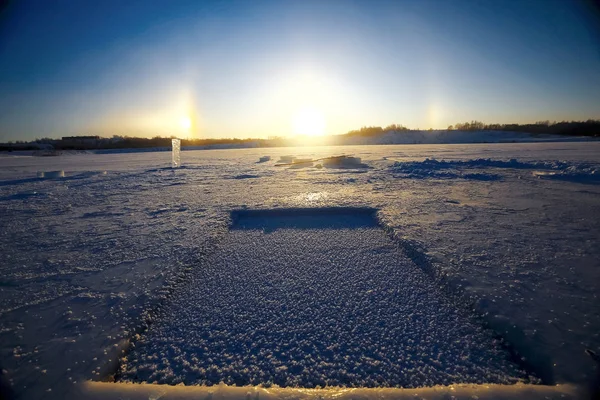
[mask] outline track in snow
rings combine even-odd
[[[456,383],[513,383],[526,377],[496,340],[468,317],[457,311],[423,271],[410,261],[377,224],[373,209],[321,209],[310,210],[237,211],[232,213],[233,225],[225,239],[205,262],[195,268],[188,284],[177,292],[156,323],[140,338],[122,366],[119,379],[123,381],[198,384],[272,385],[299,387],[336,386],[363,387],[414,387]]]

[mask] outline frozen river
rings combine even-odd
[[[384,237],[398,245],[402,255],[424,277],[418,289],[424,293],[423,318],[442,321],[428,296],[436,290],[472,327],[473,348],[480,346],[486,334],[506,343],[520,367],[545,383],[567,382],[586,383],[594,379],[594,361],[584,352],[588,348],[600,353],[600,313],[597,295],[600,291],[600,142],[519,144],[354,146],[194,151],[182,151],[183,169],[169,169],[170,153],[89,154],[42,157],[0,156],[0,363],[12,391],[28,398],[61,398],[81,380],[106,378],[128,363],[120,357],[141,355],[135,350],[122,354],[130,342],[145,343],[155,329],[175,328],[178,320],[168,311],[179,310],[198,266],[212,265],[216,273],[205,277],[208,283],[224,271],[214,258],[224,243],[240,244],[230,257],[239,257],[251,248],[246,236],[231,228],[231,210],[357,207],[376,209],[376,223],[386,231]],[[318,158],[343,154],[360,157],[365,165],[315,165],[302,168],[274,167],[280,157]],[[354,278],[337,283],[369,282],[363,271],[391,256],[381,253],[372,232],[360,240],[366,258],[352,268]],[[258,275],[239,280],[212,282],[223,296],[210,299],[218,305],[246,297],[239,292],[254,280],[262,288],[266,282]],[[387,335],[398,321],[383,313],[380,320],[369,314]],[[38,179],[38,171],[65,170],[65,178]],[[291,274],[283,274],[290,296],[300,296]],[[395,298],[381,295],[382,308],[399,311]],[[267,247],[278,243],[278,235],[254,238]],[[350,306],[370,299],[348,292]],[[319,385],[307,372],[301,386]],[[347,243],[353,234],[342,230],[337,240]],[[268,299],[292,306],[280,293]],[[221,323],[224,337],[239,335]],[[401,278],[391,275],[389,284],[401,287]],[[323,290],[311,274],[305,280]],[[369,341],[383,347],[384,342],[369,335]],[[318,236],[313,248],[332,235]],[[359,314],[379,308],[373,305],[360,309]],[[398,337],[390,337],[385,343],[398,345]],[[302,321],[289,325],[300,333]],[[273,338],[273,332],[251,339]],[[328,336],[329,346],[335,346],[335,336]],[[258,163],[261,156],[271,156],[270,161]],[[332,310],[324,307],[321,315],[329,316]],[[314,299],[332,300],[321,293]],[[383,376],[391,370],[376,368]],[[424,377],[415,383],[429,384]],[[261,314],[262,325],[270,321]],[[209,322],[201,328],[211,332]],[[238,305],[224,311],[232,314]],[[365,380],[358,369],[359,383]],[[242,276],[252,269],[240,269]],[[205,369],[206,359],[197,365]]]

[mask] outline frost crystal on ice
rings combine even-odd
[[[180,154],[180,139],[172,139],[172,167],[175,168],[179,167],[181,165]]]

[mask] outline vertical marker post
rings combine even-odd
[[[180,139],[172,139],[172,166],[173,168],[177,168],[181,166],[180,147]]]

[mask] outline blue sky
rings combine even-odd
[[[533,1],[432,1],[425,0],[371,1],[136,1],[14,1],[0,16],[0,141],[81,134],[149,136],[168,135],[203,137],[263,137],[293,134],[304,127],[313,133],[337,134],[368,125],[403,124],[412,128],[441,128],[470,119],[501,123],[600,118],[600,34],[590,15],[589,3],[553,0]]]

